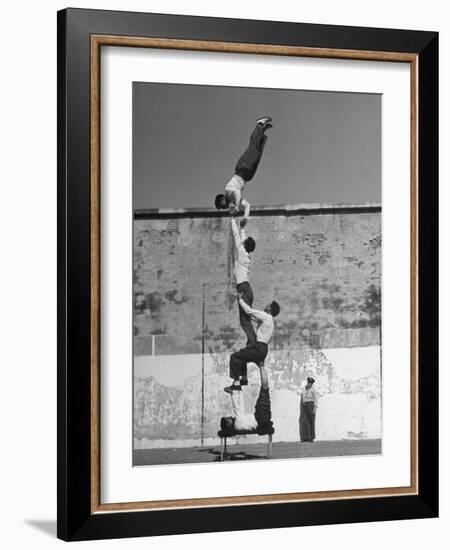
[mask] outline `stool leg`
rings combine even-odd
[[[224,441],[224,458],[226,458],[227,450],[227,439],[225,436]]]
[[[272,456],[272,436],[270,433],[268,436],[268,458],[270,459]]]
[[[220,461],[222,462],[224,460],[223,447],[223,442],[224,440],[221,436],[220,441]]]

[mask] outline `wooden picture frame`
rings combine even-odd
[[[430,32],[255,21],[77,9],[67,9],[58,13],[58,538],[76,540],[265,528],[432,517],[438,515],[438,439],[437,304],[438,208],[438,35]],[[389,61],[409,64],[411,69],[411,462],[411,483],[409,487],[211,498],[102,504],[100,498],[100,215],[100,51],[103,46],[119,46],[266,55]]]

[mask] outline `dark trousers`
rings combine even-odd
[[[259,395],[255,405],[255,410],[254,415],[258,425],[258,427],[262,427],[266,426],[270,423],[271,419],[271,409],[270,396],[269,389],[261,387]]]
[[[267,137],[264,133],[265,129],[262,125],[257,124],[251,135],[248,147],[239,159],[235,168],[235,174],[241,177],[244,181],[248,182],[254,177],[262,155],[267,138]]]
[[[238,351],[233,353],[230,357],[230,377],[235,380],[239,379],[241,376],[245,376],[247,372],[247,363],[254,362],[252,363],[258,364],[266,359],[268,351],[268,344],[261,342],[257,342],[256,345],[247,346]]]
[[[302,402],[301,406],[299,423],[300,433],[300,437],[301,441],[307,441],[312,442],[315,438],[315,423],[314,402]]]
[[[239,319],[241,327],[247,337],[246,346],[256,344],[256,334],[249,315],[244,311],[239,304]],[[251,307],[253,306],[254,297],[252,289],[249,282],[244,282],[236,285],[237,292],[242,293],[242,298],[245,303]]]

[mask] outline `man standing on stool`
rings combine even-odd
[[[279,304],[274,300],[264,308],[264,311],[253,309],[247,305],[239,293],[238,298],[240,307],[251,317],[249,318],[257,323],[256,340],[256,345],[251,344],[232,354],[230,358],[230,376],[233,380],[232,384],[223,389],[229,393],[241,389],[240,377],[246,373],[247,365],[250,361],[256,364],[260,367],[261,387],[268,388],[268,379],[266,370],[263,364],[268,352],[268,345],[272,337],[274,326],[273,318],[279,314],[280,310]]]

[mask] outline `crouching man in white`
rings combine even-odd
[[[271,418],[271,413],[270,396],[266,371],[264,367],[260,367],[261,381],[260,393],[256,402],[253,414],[246,413],[245,408],[243,392],[241,387],[237,388],[230,392],[233,414],[231,417],[223,417],[221,420],[221,429],[226,432],[254,431],[260,434],[267,433],[273,433]]]
[[[234,420],[234,430],[240,431],[245,430],[256,430],[257,422],[254,414],[246,414],[244,401],[243,390],[239,391],[235,391],[231,392],[231,398]]]

